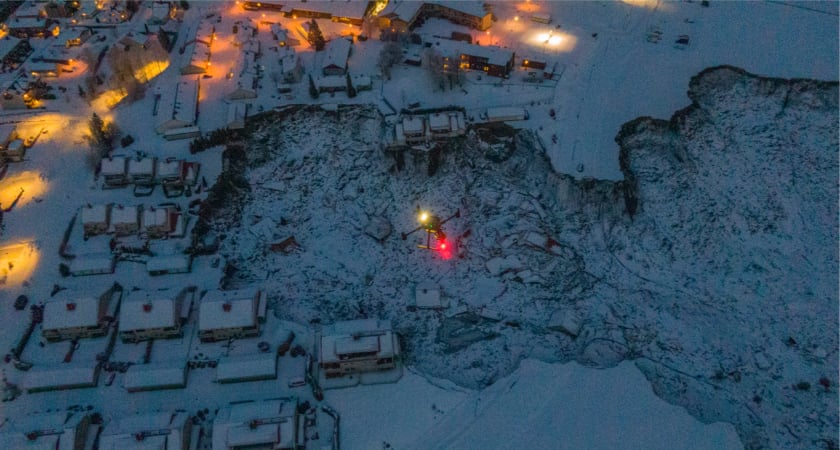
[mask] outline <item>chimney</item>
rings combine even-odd
[[[230,302],[225,302],[222,306],[223,310],[226,312],[230,312],[232,306]]]
[[[151,312],[152,308],[152,303],[145,303],[143,306],[143,310],[148,313],[149,312]]]
[[[76,303],[72,302],[68,302],[66,305],[66,309],[69,311],[71,311],[75,310],[76,306]]]

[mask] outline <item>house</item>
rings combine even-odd
[[[395,139],[398,144],[405,145],[412,145],[425,143],[427,139],[425,120],[422,115],[408,115],[403,117],[401,121],[396,124],[395,129]]]
[[[139,226],[140,208],[137,206],[125,206],[121,204],[118,204],[112,207],[110,219],[112,232],[114,232],[116,236],[125,236],[137,233],[139,230]]]
[[[127,158],[124,156],[113,156],[101,160],[99,173],[103,176],[104,181],[103,188],[113,188],[125,186],[128,182],[127,171]]]
[[[86,448],[91,420],[90,415],[79,412],[61,411],[29,415],[9,414],[7,423],[2,423],[0,430],[0,448],[11,449],[41,449],[74,450]]]
[[[199,103],[200,81],[200,77],[184,77],[176,84],[174,95],[162,96],[159,108],[161,118],[156,127],[156,131],[161,134],[177,129],[194,127],[197,119]]]
[[[374,319],[361,319],[334,323],[323,328],[316,340],[318,348],[319,366],[326,378],[332,378],[354,373],[387,370],[395,368],[400,354],[400,349],[398,339],[392,328],[390,321]]]
[[[282,83],[296,83],[301,80],[303,69],[300,59],[294,51],[287,50],[282,52],[279,58],[279,73],[282,77],[278,81]]]
[[[490,46],[465,45],[460,55],[460,68],[467,69],[484,71],[488,75],[503,78],[507,78],[514,65],[514,52],[509,50]]]
[[[461,70],[475,70],[482,71],[488,75],[503,78],[508,77],[514,66],[515,52],[498,47],[474,45],[463,42],[448,39],[432,38],[424,43],[426,47],[439,54],[443,60],[445,72],[449,61],[452,57],[458,57],[457,68]],[[454,72],[456,66],[453,64],[450,73]]]
[[[423,24],[429,18],[441,18],[456,24],[463,25],[477,30],[484,31],[490,28],[492,24],[492,11],[484,2],[471,0],[463,1],[453,1],[392,1],[377,15],[379,28],[402,32],[416,28]]]
[[[155,173],[156,158],[152,157],[143,157],[138,155],[137,157],[128,159],[127,168],[128,181],[135,184],[148,185],[153,184]]]
[[[34,77],[51,78],[55,78],[59,77],[60,71],[57,64],[53,62],[37,61],[31,60],[26,62],[26,68],[30,75]]]
[[[172,289],[167,290],[145,290],[131,291],[121,304],[119,316],[119,336],[125,342],[135,342],[152,339],[162,339],[182,336],[182,311],[188,291],[184,288],[179,292]]]
[[[466,131],[464,115],[463,111],[439,111],[428,115],[428,130],[431,138],[435,140],[442,140],[464,135]]]
[[[87,28],[78,28],[71,31],[67,33],[67,38],[65,42],[65,47],[68,48],[73,47],[80,46],[89,40],[92,35],[91,29]]]
[[[347,62],[351,52],[352,46],[352,42],[345,38],[338,38],[332,40],[326,44],[322,66],[322,73],[324,76],[335,75],[345,75],[347,68]]]
[[[228,291],[216,290],[207,292],[200,302],[199,311],[199,336],[202,342],[209,342],[233,338],[252,337],[260,335],[260,317],[261,303],[266,301],[259,289],[240,290]]]
[[[115,450],[147,448],[174,450],[187,450],[191,448],[192,440],[192,418],[186,411],[176,411],[174,412],[157,412],[141,413],[127,416],[123,415],[106,424],[99,437],[99,450]]]
[[[85,236],[102,234],[107,232],[110,224],[110,214],[111,204],[87,204],[80,209],[80,216]]]
[[[160,25],[164,24],[169,21],[172,17],[170,11],[171,6],[169,2],[154,2],[151,7],[151,15],[147,21],[148,25]]]
[[[324,1],[287,0],[284,4],[283,11],[287,17],[297,18],[328,19],[334,22],[344,23],[361,26],[369,7],[369,2],[365,1],[332,0]]]
[[[36,365],[26,372],[23,381],[23,388],[29,393],[85,388],[97,387],[101,366],[96,360],[80,364],[71,363],[41,364]],[[70,446],[58,448],[76,448]]]
[[[23,39],[35,37],[36,38],[44,38],[48,36],[52,36],[52,32],[50,27],[51,21],[43,17],[22,17],[17,16],[7,19],[5,23],[8,27],[8,33],[12,36]]]
[[[232,130],[244,128],[247,111],[247,105],[242,103],[229,103],[227,110],[227,118],[226,127]]]
[[[155,182],[165,185],[179,185],[183,184],[183,181],[185,161],[180,159],[168,158],[164,160],[157,160],[155,172]]]
[[[216,37],[214,25],[209,20],[204,20],[199,23],[194,39],[190,40],[180,49],[179,53],[183,54],[185,53],[190,55],[190,59],[188,63],[181,68],[181,75],[201,74],[205,73],[210,66],[211,50],[212,45]]]
[[[294,35],[288,30],[282,27],[282,25],[278,23],[271,23],[269,27],[272,37],[279,47],[283,47],[294,46],[300,45],[300,41],[294,37]]]
[[[158,207],[150,206],[143,209],[141,216],[141,231],[149,238],[155,239],[164,237],[174,230],[174,225],[177,220],[177,215],[181,214],[173,207]]]
[[[109,303],[112,293],[111,289],[98,297],[88,294],[82,294],[65,290],[60,292],[44,304],[42,331],[43,337],[50,341],[105,336],[109,322]]]
[[[303,447],[303,437],[298,434],[299,417],[297,412],[298,408],[298,401],[296,397],[284,397],[267,400],[236,402],[219,410],[213,422],[212,445],[212,450],[256,449],[261,448],[277,450],[289,450]]]

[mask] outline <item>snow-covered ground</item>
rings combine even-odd
[[[625,447],[656,448],[655,434],[639,433],[640,424],[657,423],[675,447],[691,447],[699,434],[710,439],[704,447],[736,445],[729,425],[704,426],[654,399],[627,360],[634,360],[660,397],[705,422],[730,422],[748,448],[818,448],[837,443],[837,335],[837,301],[837,86],[797,84],[726,75],[689,86],[690,78],[709,65],[730,64],[767,77],[838,79],[837,2],[654,2],[625,2],[498,2],[490,34],[431,19],[417,32],[433,34],[455,30],[516,50],[517,57],[544,57],[560,78],[537,85],[522,83],[520,71],[501,84],[469,73],[463,88],[439,92],[423,68],[396,66],[389,81],[375,67],[382,41],[356,41],[350,73],[374,77],[373,89],[349,100],[343,92],[310,100],[305,79],[289,94],[278,94],[266,76],[250,106],[251,114],[293,104],[357,104],[334,113],[293,108],[274,124],[271,115],[250,126],[245,202],[228,209],[238,222],[218,221],[213,226],[223,240],[222,253],[237,270],[224,279],[227,286],[258,285],[266,288],[277,317],[298,323],[303,337],[310,322],[374,316],[391,319],[406,339],[406,362],[412,371],[441,379],[437,388],[408,371],[401,383],[327,392],[347,428],[341,443],[348,449],[382,445],[460,448],[493,436],[503,441],[517,434],[501,425],[522,425],[521,400],[533,396],[616,413],[557,417],[549,404],[531,411],[534,424],[562,423],[547,436],[541,426],[521,442],[611,446],[610,435],[582,436],[576,430],[597,430],[608,418],[610,431],[639,440],[621,442]],[[173,95],[179,68],[191,56],[177,51],[191,36],[180,33],[168,69],[150,83],[146,97],[107,111],[75,94],[83,74],[65,75],[51,84],[67,88],[40,111],[2,111],[1,120],[44,133],[22,163],[12,164],[0,184],[2,208],[23,195],[4,216],[1,245],[27,244],[1,254],[5,284],[0,287],[0,348],[12,348],[28,325],[29,311],[16,311],[12,304],[20,293],[42,304],[57,285],[80,292],[102,292],[116,281],[125,287],[217,289],[224,276],[216,256],[196,258],[192,273],[150,277],[141,263],[119,262],[115,274],[65,279],[59,273],[61,237],[78,208],[88,203],[156,204],[167,201],[158,188],[151,197],[134,198],[130,189],[102,190],[87,162],[86,127],[92,110],[117,123],[137,141],[122,152],[200,161],[204,178],[212,184],[222,170],[222,147],[191,156],[187,141],[166,141],[154,133],[154,94]],[[437,176],[426,176],[426,155],[407,156],[405,172],[389,172],[396,163],[381,153],[385,99],[398,110],[418,101],[425,107],[459,104],[472,114],[493,106],[524,106],[532,118],[515,125],[526,132],[499,138],[517,147],[507,159],[488,160],[476,137],[446,151]],[[0,408],[0,417],[91,403],[107,417],[158,408],[214,409],[228,402],[288,392],[282,357],[279,380],[227,385],[213,384],[209,370],[190,372],[185,390],[128,394],[119,384],[66,392],[26,394]],[[226,124],[231,47],[215,55],[210,78],[202,78],[198,124],[205,133]],[[462,211],[445,229],[461,246],[446,259],[399,239],[399,233],[415,227],[416,204],[442,215]],[[229,42],[236,20],[278,20],[297,33],[303,21],[245,12],[233,3],[194,2],[180,30],[192,29],[212,12],[220,42]],[[623,136],[628,166],[621,173],[615,137],[623,124],[639,116],[667,117],[692,101],[701,107],[672,130],[660,122],[639,122]],[[416,283],[431,279],[454,306],[445,312],[407,312]],[[560,174],[616,180],[633,173],[640,203],[633,221],[624,215],[627,184],[586,180],[580,183]],[[39,351],[37,332],[24,353],[36,362],[60,359],[69,344],[64,342]],[[103,33],[107,41],[88,44],[95,50],[112,44],[150,14],[145,6],[134,21]],[[301,245],[300,252],[284,256],[266,251],[266,245],[293,235]],[[370,219],[389,222],[393,232],[381,244],[363,233]],[[318,73],[318,56],[305,44],[295,48],[307,73]],[[360,30],[321,20],[327,37]],[[384,411],[399,419],[375,434],[369,431]],[[27,374],[2,363],[3,376],[18,384]],[[527,20],[534,11],[550,12],[554,21],[546,25]],[[598,397],[626,380],[627,397]],[[539,363],[532,360],[579,362],[607,370]],[[154,242],[154,249],[183,249],[184,240]],[[118,346],[116,354],[135,359],[139,349]],[[91,356],[98,341],[81,347],[77,357]],[[207,194],[174,200],[183,207]],[[570,385],[590,399],[567,397]],[[674,43],[683,33],[691,37],[687,46]],[[638,404],[651,405],[635,422]],[[62,43],[32,40],[38,48]]]

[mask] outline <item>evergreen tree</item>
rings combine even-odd
[[[322,51],[324,48],[326,43],[323,35],[315,19],[311,19],[309,26],[310,25],[307,38],[310,44],[314,47],[316,51]]]
[[[349,99],[350,98],[354,98],[357,94],[357,92],[354,86],[353,86],[349,72],[347,72],[346,75],[347,91]]]
[[[313,79],[311,75],[312,74],[308,75],[309,79],[309,92],[312,99],[317,99],[319,95],[318,89],[316,87]]]

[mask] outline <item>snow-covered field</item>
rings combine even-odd
[[[728,448],[742,444],[750,448],[836,448],[838,427],[837,84],[765,79],[726,68],[694,77],[706,67],[728,63],[760,76],[838,80],[837,2],[683,2],[629,1],[619,2],[494,2],[497,20],[487,34],[433,19],[416,31],[432,35],[457,30],[516,51],[517,57],[544,58],[560,78],[537,85],[523,83],[519,71],[502,84],[469,73],[462,88],[440,92],[423,68],[396,66],[391,81],[381,78],[375,64],[383,43],[375,39],[355,42],[350,73],[373,76],[373,88],[350,100],[342,93],[310,99],[305,79],[289,94],[279,94],[266,76],[250,106],[250,114],[286,108],[250,122],[241,162],[241,190],[209,225],[222,240],[220,255],[196,258],[192,273],[150,277],[141,263],[120,262],[114,275],[63,278],[58,272],[62,234],[83,204],[157,204],[168,201],[158,187],[151,197],[134,198],[130,189],[102,190],[87,162],[86,123],[95,110],[137,140],[122,152],[199,161],[202,175],[211,185],[224,168],[220,146],[191,156],[187,141],[166,141],[154,132],[154,94],[173,95],[179,68],[191,56],[173,51],[169,68],[150,83],[146,97],[108,111],[77,96],[78,73],[50,82],[67,89],[39,111],[2,111],[2,122],[45,131],[22,163],[12,164],[0,184],[3,213],[0,348],[12,348],[28,325],[29,311],[15,311],[14,298],[25,293],[33,305],[49,299],[55,285],[81,292],[102,292],[116,282],[127,288],[264,287],[277,318],[296,323],[302,339],[316,323],[364,317],[391,319],[403,337],[408,372],[398,384],[327,391],[326,400],[342,414],[344,448],[493,448],[515,441],[532,448],[615,448],[617,435],[626,448]],[[283,358],[278,380],[219,386],[204,371],[190,372],[186,390],[129,394],[119,384],[65,392],[26,394],[0,406],[0,418],[88,403],[108,417],[160,408],[212,409],[233,401],[288,394]],[[385,101],[398,110],[418,101],[425,107],[459,104],[473,117],[492,106],[523,106],[531,117],[511,128],[472,134],[444,149],[440,170],[427,176],[427,153],[407,153],[403,171],[380,148],[392,117]],[[186,31],[214,12],[220,45],[208,78],[202,78],[198,124],[204,133],[224,125],[227,117],[232,26],[238,20],[277,20],[296,31],[303,21],[245,12],[232,2],[193,2],[180,29]],[[422,236],[399,237],[416,226],[416,205],[442,216],[462,212],[444,227],[457,248],[444,254],[415,249]],[[409,311],[417,282],[435,281],[452,306],[444,311]],[[23,355],[35,363],[58,363],[69,343],[39,346],[38,329]],[[97,52],[140,24],[150,13],[145,4],[138,17],[88,44]],[[306,43],[296,49],[307,73],[318,73],[319,56]],[[273,253],[268,246],[293,235],[301,247],[291,254]],[[153,251],[184,250],[189,238],[153,241]],[[93,358],[102,339],[82,343],[76,358]],[[359,29],[322,21],[327,38]],[[0,362],[3,377],[20,384],[27,374]],[[116,356],[137,359],[141,349],[118,344]],[[391,235],[379,241],[365,233],[386,223]],[[551,12],[552,24],[538,24],[527,19],[535,12]],[[95,238],[78,244],[107,251],[107,239]],[[506,148],[487,157],[487,142],[499,140]],[[270,74],[276,62],[270,52],[260,60]],[[299,104],[342,104],[336,112]],[[174,200],[183,208],[207,194]],[[627,197],[638,199],[633,217],[627,215]],[[669,122],[635,117],[666,118],[690,104]],[[192,38],[185,32],[179,35],[176,49]],[[54,40],[33,40],[35,46],[53,46]],[[690,36],[688,45],[674,43],[680,34]]]

